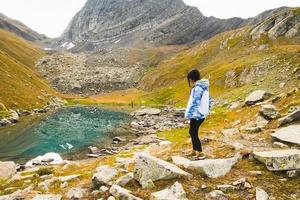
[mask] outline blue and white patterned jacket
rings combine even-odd
[[[208,115],[210,111],[211,107],[211,99],[209,95],[209,80],[203,79],[201,80],[200,80],[195,83],[193,88],[192,88],[185,114],[185,118],[190,119],[205,119]]]

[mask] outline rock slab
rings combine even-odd
[[[177,182],[175,184],[170,187],[165,189],[161,191],[155,192],[157,193],[152,193],[150,197],[150,200],[187,200],[186,193],[183,188],[181,184]]]
[[[38,194],[40,195],[36,195],[32,200],[61,200],[62,198],[62,196],[60,195],[46,194]]]
[[[266,165],[267,169],[271,171],[286,171],[300,169],[300,150],[295,149],[292,149],[288,150],[277,150],[273,151],[255,152],[253,153],[254,157],[255,158]]]
[[[292,143],[295,144],[300,145],[300,125],[292,125],[287,127],[279,129],[279,130],[272,134],[271,134],[273,138],[286,142]]]
[[[140,198],[136,197],[130,193],[132,192],[128,190],[123,188],[118,185],[114,185],[110,188],[109,192],[110,190],[110,192],[115,198],[125,200],[143,200]]]
[[[239,156],[235,157],[226,159],[209,159],[197,161],[189,161],[186,159],[180,159],[177,157],[173,158],[173,162],[177,163],[184,166],[186,168],[191,170],[195,170],[201,174],[207,177],[212,178],[216,178],[224,176],[228,173],[229,173],[233,166],[237,163],[240,158]]]
[[[192,176],[188,173],[184,171],[178,167],[170,163],[144,153],[141,153],[137,155],[137,157],[136,164],[134,172],[134,178],[142,185],[146,183],[149,180],[155,181],[160,180],[167,180],[175,178]]]
[[[101,166],[96,169],[96,173],[93,176],[92,180],[94,188],[98,188],[102,186],[102,185],[106,185],[111,181],[118,175],[119,171],[116,169],[112,167],[108,166]]]

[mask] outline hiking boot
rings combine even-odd
[[[202,152],[197,152],[195,156],[194,157],[195,160],[204,160],[205,158],[205,154]]]
[[[192,157],[197,155],[197,152],[193,150],[186,154],[187,157]]]

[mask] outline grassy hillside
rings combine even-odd
[[[36,47],[22,39],[11,33],[0,29],[0,98],[0,102],[10,109],[31,109],[44,106],[47,102],[49,98],[49,94],[53,94],[55,93],[35,70],[34,67],[35,61],[45,55],[42,51]]]

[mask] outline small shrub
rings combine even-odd
[[[40,168],[37,172],[38,175],[40,176],[53,174],[54,173],[54,169],[53,168],[49,168],[43,167],[44,168]]]

